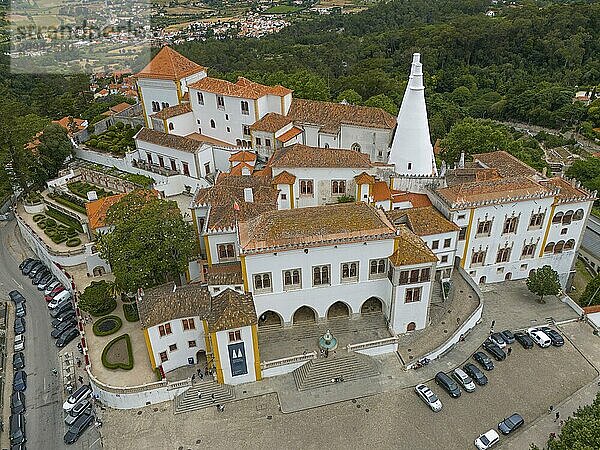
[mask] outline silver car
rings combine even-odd
[[[76,421],[78,417],[85,413],[91,414],[91,405],[88,399],[85,399],[76,404],[68,413],[65,418],[65,422],[69,427]]]
[[[452,373],[453,377],[467,392],[471,392],[475,391],[476,387],[472,379],[460,368],[456,368]]]
[[[429,387],[424,384],[418,384],[415,388],[416,392],[421,398],[434,412],[439,412],[442,408],[442,404],[438,397],[437,397]]]

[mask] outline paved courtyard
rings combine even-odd
[[[598,372],[569,342],[562,348],[535,349],[527,350],[514,346],[511,358],[497,364],[496,369],[488,374],[491,383],[470,394],[464,393],[460,399],[452,399],[430,381],[430,385],[440,396],[445,408],[435,415],[421,401],[410,388],[393,391],[290,414],[283,414],[279,411],[277,395],[273,394],[251,398],[228,404],[222,414],[211,408],[174,416],[171,402],[131,411],[106,410],[103,415],[103,436],[105,448],[118,448],[125,445],[131,450],[147,448],[149,441],[156,447],[180,449],[273,448],[300,449],[341,448],[462,449],[470,448],[477,434],[495,426],[504,417],[514,412],[521,413],[528,424],[546,413],[549,405],[555,405],[595,378]]]

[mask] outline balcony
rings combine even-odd
[[[155,164],[151,164],[145,161],[141,160],[132,160],[133,167],[134,167],[151,172],[165,176],[179,175],[180,173],[179,171],[160,166]]]

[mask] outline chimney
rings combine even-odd
[[[244,188],[244,201],[247,203],[252,203],[254,202],[253,195],[253,189],[251,188]]]

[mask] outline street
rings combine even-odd
[[[23,258],[35,256],[20,237],[15,221],[0,223],[0,246],[3,250],[0,254],[0,294],[8,303],[8,292],[16,288],[25,296],[27,308],[25,342],[25,370],[27,374],[26,407],[26,429],[27,447],[33,449],[64,449],[63,437],[65,432],[64,415],[62,408],[63,399],[61,377],[53,375],[52,371],[55,367],[60,372],[58,353],[54,341],[50,336],[51,327],[47,308],[43,299],[43,294],[32,285],[30,279],[22,275],[18,267]],[[98,431],[92,426],[76,443],[68,448],[83,449],[101,448]],[[4,423],[9,424],[11,386],[8,379],[4,394]],[[7,341],[7,365],[11,368],[13,335],[12,333],[13,310],[8,327],[10,337]],[[62,351],[77,351],[75,341]],[[8,447],[8,442],[3,435],[3,443]]]

